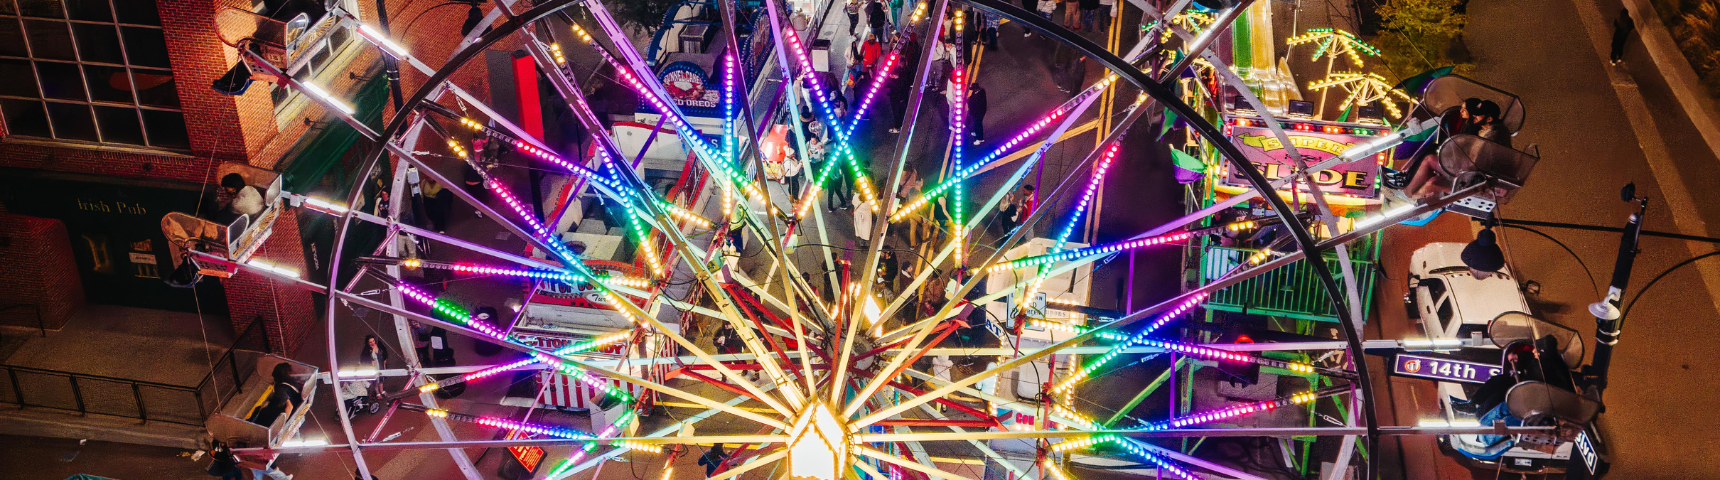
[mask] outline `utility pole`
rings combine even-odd
[[[401,89],[398,62],[393,56],[385,54],[381,57],[384,65],[384,72],[389,83],[393,105],[397,111],[403,104],[403,95]],[[385,37],[391,35],[386,4],[386,0],[375,0],[378,19],[378,29]]]
[[[1621,192],[1621,198],[1627,202],[1637,202],[1638,209],[1629,219],[1624,229],[1610,285],[1606,295],[1601,301],[1590,305],[1589,310],[1596,317],[1595,352],[1591,362],[1584,372],[1592,388],[1594,399],[1598,401],[1607,384],[1607,377],[1614,348],[1619,338],[1623,319],[1620,304],[1623,292],[1627,287],[1638,248],[1642,222],[1648,203],[1648,198],[1635,196],[1634,182],[1626,185]]]

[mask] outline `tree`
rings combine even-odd
[[[642,33],[648,36],[661,26],[665,16],[671,7],[680,4],[683,0],[608,0],[605,5],[622,27],[631,30],[636,34]]]
[[[1472,65],[1453,62],[1446,51],[1460,37],[1467,22],[1466,15],[1455,12],[1462,0],[1389,0],[1377,10],[1383,21],[1378,41],[1387,69],[1398,78],[1405,78],[1429,69],[1457,64],[1459,72]]]

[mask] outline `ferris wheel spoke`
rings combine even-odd
[[[893,454],[881,451],[869,446],[861,445],[851,447],[862,455],[924,474],[931,477],[947,480],[975,480],[971,478],[947,472],[934,468],[927,467],[918,463],[906,461]]]
[[[734,478],[740,475],[783,459],[789,454],[789,450],[785,449],[780,449],[772,453],[750,459],[742,465],[717,473],[712,476],[708,477],[708,480],[722,480],[730,478]]]
[[[895,148],[891,154],[893,168],[885,184],[894,185],[900,182],[900,174],[916,131],[927,82],[930,78],[933,47],[937,45],[943,24],[938,21],[930,21],[927,26],[928,32],[919,63],[914,70],[912,83],[916,86],[911,93]],[[887,230],[887,222],[875,218],[872,232],[865,234],[865,238],[872,240],[864,259],[857,267],[861,269],[859,282],[861,291],[857,299],[870,299],[871,285],[882,246],[878,241]],[[849,321],[844,331],[839,358],[849,358],[853,353],[854,338],[859,329],[859,323],[864,316],[863,301],[857,301],[848,307]],[[831,386],[830,404],[842,405],[850,366],[845,362],[838,362]],[[931,19],[942,19],[947,6],[947,0],[937,0]],[[844,418],[853,413],[853,408],[845,408]],[[872,207],[876,215],[881,206],[874,203]],[[894,194],[885,198],[893,202]]]

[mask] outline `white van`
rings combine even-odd
[[[1489,323],[1503,314],[1514,312],[1531,313],[1516,278],[1507,266],[1496,273],[1478,279],[1460,259],[1465,243],[1443,242],[1428,244],[1412,254],[1405,302],[1410,318],[1418,319],[1423,333],[1430,339],[1463,339],[1487,336]],[[1525,445],[1512,440],[1496,441],[1497,437],[1478,435],[1449,435],[1439,439],[1442,443],[1464,456],[1476,467],[1531,474],[1560,473],[1570,457],[1571,445]],[[1438,381],[1437,389],[1442,420],[1451,425],[1474,425],[1480,422],[1475,414],[1457,411],[1453,407],[1453,401],[1469,402],[1469,395],[1480,385]]]
[[[1430,339],[1467,338],[1475,334],[1485,335],[1488,323],[1501,314],[1515,311],[1528,313],[1529,309],[1515,277],[1508,266],[1484,278],[1476,278],[1462,261],[1460,256],[1465,244],[1453,242],[1430,243],[1413,253],[1409,270],[1409,291],[1405,299],[1410,318],[1419,319],[1423,331]]]

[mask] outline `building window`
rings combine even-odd
[[[325,72],[343,70],[351,60],[337,61],[353,39],[348,28],[336,28],[329,31],[326,37],[318,40],[316,44],[305,50],[303,54],[310,59],[295,70],[287,73],[297,81],[320,81],[326,77]],[[270,93],[276,113],[280,114],[301,97],[296,90],[277,84],[272,84]],[[360,17],[355,0],[341,0],[335,3],[343,11],[356,18]],[[266,3],[258,2],[256,7],[260,13],[267,9]],[[328,19],[318,21],[333,21]],[[314,24],[311,29],[316,29]]]
[[[188,135],[154,0],[0,0],[0,111],[9,135],[70,141],[183,150],[189,149]]]

